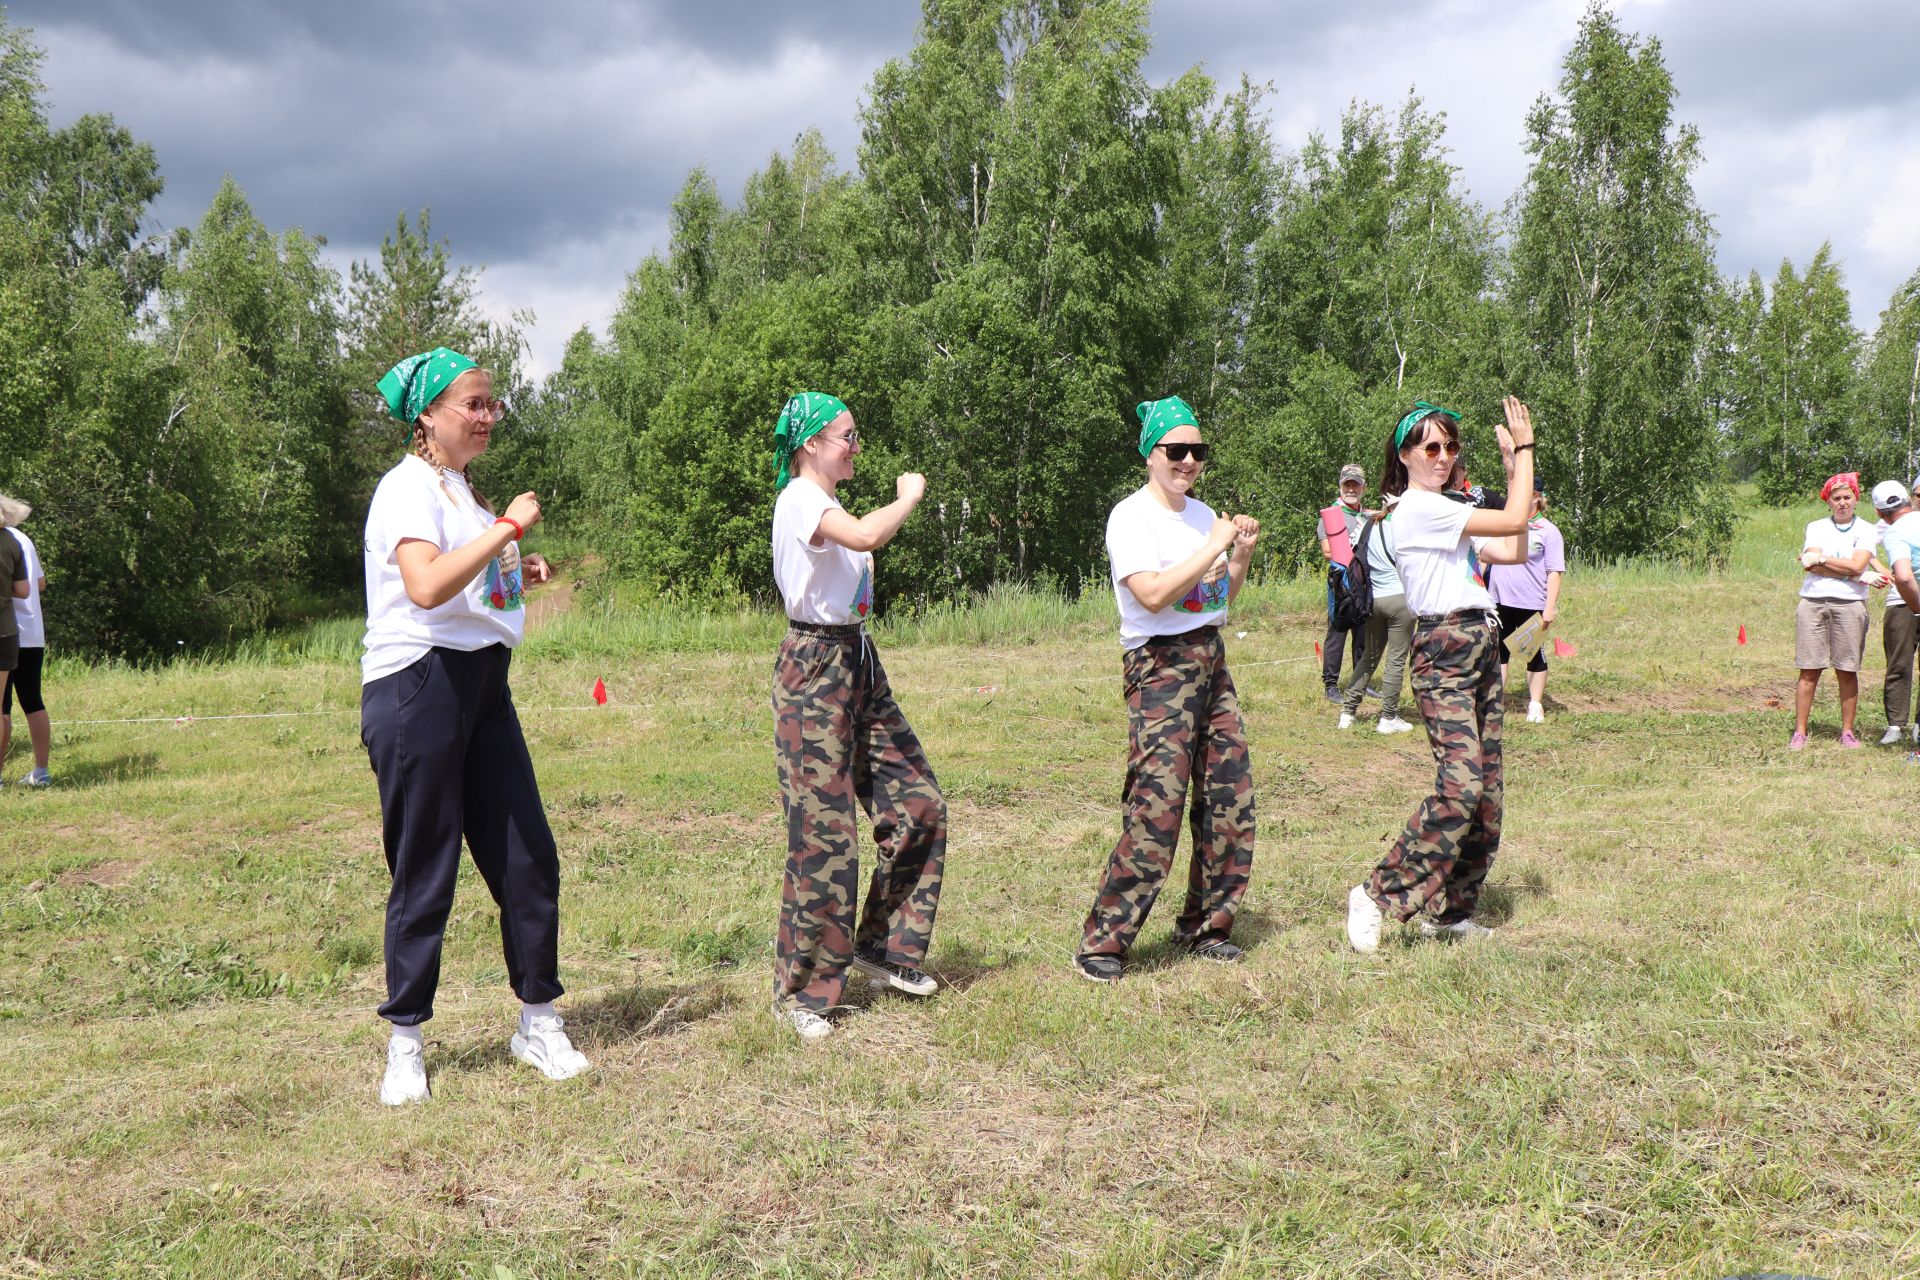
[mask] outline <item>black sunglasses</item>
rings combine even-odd
[[[1205,463],[1208,459],[1210,447],[1207,443],[1163,443],[1155,446],[1164,450],[1169,461],[1178,462],[1186,460],[1190,455],[1198,462]]]

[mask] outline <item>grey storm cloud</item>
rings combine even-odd
[[[168,186],[153,214],[160,225],[194,225],[225,173],[238,180],[266,224],[327,236],[337,261],[371,254],[400,213],[427,206],[460,260],[487,264],[488,305],[536,310],[535,363],[551,366],[571,329],[607,320],[627,272],[663,239],[669,203],[694,165],[705,165],[730,199],[750,172],[807,127],[820,127],[844,168],[857,164],[858,105],[876,67],[911,50],[920,9],[912,0],[574,0],[538,6],[499,0],[347,0],[299,6],[223,0],[10,0],[8,21],[35,29],[56,120],[105,111],[156,148]],[[1783,255],[1802,263],[1832,236],[1856,290],[1856,321],[1867,324],[1920,257],[1905,211],[1920,197],[1920,89],[1905,65],[1920,46],[1920,4],[1896,0],[1747,0],[1737,7],[1684,0],[1615,0],[1623,27],[1658,37],[1679,89],[1678,118],[1701,126],[1706,161],[1697,184],[1719,230],[1723,269],[1771,273]],[[1555,86],[1585,0],[1381,0],[1365,6],[1330,6],[1319,0],[1158,0],[1147,74],[1161,82],[1198,63],[1220,83],[1263,82],[1278,141],[1297,146],[1310,130],[1333,132],[1352,98],[1395,106],[1411,88],[1449,119],[1448,142],[1475,198],[1497,209],[1524,178],[1523,125],[1527,105]]]

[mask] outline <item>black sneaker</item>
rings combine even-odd
[[[1340,703],[1344,701],[1343,695],[1339,687],[1335,685],[1327,685],[1325,689],[1325,699],[1330,702]]]
[[[1077,955],[1074,960],[1075,969],[1083,978],[1100,983],[1116,983],[1122,978],[1123,965],[1117,957],[1106,955]]]
[[[1215,938],[1187,945],[1187,949],[1197,957],[1224,964],[1239,962],[1244,954],[1243,949],[1223,938]]]
[[[914,996],[929,996],[938,992],[938,982],[930,976],[914,968],[884,960],[876,960],[857,955],[851,961],[851,967],[870,979],[883,982],[895,990]]]

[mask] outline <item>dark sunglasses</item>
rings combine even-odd
[[[1431,440],[1420,446],[1419,450],[1428,460],[1440,458],[1443,453],[1447,456],[1457,456],[1460,451],[1460,445],[1456,442],[1449,440]]]
[[[1163,443],[1155,446],[1164,450],[1169,461],[1174,462],[1181,462],[1192,456],[1194,460],[1204,464],[1208,459],[1210,447],[1207,443]]]

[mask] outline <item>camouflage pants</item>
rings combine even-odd
[[[1123,794],[1123,828],[1084,926],[1082,955],[1124,955],[1133,944],[1173,866],[1181,816],[1193,781],[1190,821],[1193,846],[1184,909],[1174,924],[1175,941],[1189,944],[1228,936],[1249,880],[1255,840],[1255,809],[1247,738],[1218,629],[1210,627],[1151,641],[1124,654],[1123,665],[1130,729],[1129,760]]]
[[[854,953],[917,967],[926,959],[940,891],[946,842],[946,805],[919,742],[894,700],[883,668],[867,637],[856,627],[829,632],[795,627],[782,642],[772,675],[776,757],[788,835],[788,855],[776,945],[775,1000],[782,1008],[797,1005],[819,1011],[840,1003]],[[854,903],[859,884],[855,800],[869,815],[878,856],[856,929]]]
[[[1411,678],[1437,766],[1434,792],[1422,801],[1367,883],[1367,891],[1388,917],[1402,922],[1423,914],[1443,925],[1470,918],[1499,844],[1503,804],[1502,751],[1503,692],[1500,680],[1499,631],[1496,619],[1463,610],[1432,623],[1421,621],[1414,638]]]

